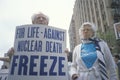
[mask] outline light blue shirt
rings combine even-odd
[[[87,68],[91,68],[96,60],[97,58],[96,49],[94,44],[92,43],[84,43],[83,45],[82,43],[81,50],[81,58],[86,66]]]

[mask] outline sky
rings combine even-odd
[[[32,24],[31,21],[31,16],[36,13],[41,12],[42,12],[48,16],[50,20],[49,22],[49,26],[51,26],[67,30],[67,46],[69,49],[69,43],[68,31],[70,24],[71,18],[73,13],[73,9],[75,1],[76,0],[0,0],[0,57],[3,57],[6,52],[14,45],[14,35],[16,26],[21,25],[28,24]],[[2,63],[0,60],[0,67]]]

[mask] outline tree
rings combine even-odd
[[[115,35],[113,30],[108,30],[105,32],[98,32],[98,36],[107,42],[109,47],[110,47],[112,53],[116,53],[120,52],[120,47],[119,49],[120,45],[119,44],[119,48],[118,46],[118,42],[120,44],[120,40],[119,42],[117,41],[116,40]],[[116,45],[116,43],[117,43],[117,44]]]

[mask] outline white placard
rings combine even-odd
[[[30,53],[34,53],[32,52],[39,53],[64,53],[66,46],[66,30],[61,29],[49,26],[43,25],[23,25],[21,26],[17,26],[15,35],[15,39],[14,46],[16,55],[17,54],[23,53],[24,52],[25,54],[29,52]]]
[[[68,75],[67,62],[67,58],[64,52],[66,47],[66,30],[61,29],[49,26],[41,25],[23,25],[21,26],[17,26],[16,29],[14,45],[15,55],[13,56],[10,68],[9,77],[8,75],[8,80],[62,80],[68,80]]]
[[[62,54],[56,54],[52,53],[48,54],[44,54],[42,53],[38,55],[38,54],[31,53],[27,55],[23,53],[19,54],[15,54],[13,57],[13,60],[12,61],[10,70],[8,78],[8,80],[68,80],[68,76],[67,61],[66,55]]]

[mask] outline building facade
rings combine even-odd
[[[77,38],[76,34],[75,30],[76,32],[75,28],[76,30],[75,25],[75,23],[73,17],[72,17],[70,26],[69,27],[69,32],[68,30],[69,36],[69,40],[71,40],[70,43],[70,51],[73,51],[75,45],[78,45],[76,43],[77,41],[76,36]]]
[[[113,48],[113,41],[115,41],[115,37],[113,24],[117,22],[120,22],[120,0],[76,0],[74,5],[73,12],[73,16],[71,20],[70,27],[73,27],[73,25],[75,29],[73,29],[69,28],[70,46],[71,46],[70,49],[72,49],[73,51],[73,49],[76,45],[80,43],[79,34],[78,34],[79,32],[78,31],[80,27],[83,22],[91,22],[95,23],[96,27],[97,25],[98,31],[98,35],[103,38],[109,43],[110,47],[112,46]],[[75,34],[74,33],[75,38],[73,39],[75,39],[74,46],[70,43],[73,43],[72,37],[71,33],[74,32]],[[71,31],[72,30],[74,31]]]

